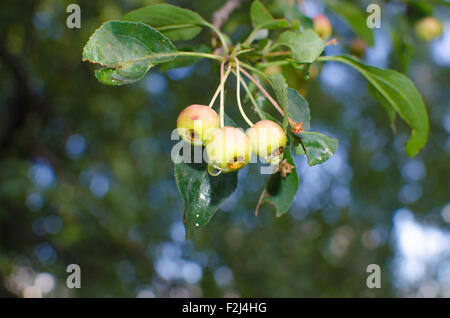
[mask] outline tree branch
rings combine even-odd
[[[3,132],[0,136],[0,161],[8,156],[8,150],[14,145],[16,145],[19,136],[26,123],[26,119],[31,112],[38,112],[45,120],[49,117],[50,109],[49,104],[50,104],[48,96],[40,96],[33,90],[27,70],[26,60],[21,57],[23,56],[13,54],[9,52],[4,42],[0,40],[0,62],[10,71],[12,79],[14,83],[14,93],[8,102],[8,121],[4,123],[5,128]],[[27,147],[25,144],[20,147]]]
[[[11,99],[9,108],[10,114],[9,122],[6,126],[5,132],[0,141],[0,154],[13,143],[15,135],[25,122],[26,116],[31,109],[33,109],[35,99],[29,85],[29,82],[24,70],[25,68],[21,60],[8,52],[4,43],[0,41],[0,60],[5,66],[5,67],[10,69],[15,86],[15,92]]]
[[[228,19],[230,15],[233,11],[241,6],[241,3],[245,0],[227,0],[219,9],[214,12],[212,18],[212,23],[215,28],[220,29],[223,25]]]

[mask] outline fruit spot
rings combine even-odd
[[[271,156],[275,157],[280,155],[283,154],[284,150],[284,148],[283,147],[279,147],[279,148],[273,151],[271,155]]]
[[[198,139],[198,135],[193,129],[189,129],[188,134],[189,139],[192,141],[194,141]]]
[[[242,167],[244,163],[244,159],[241,157],[234,157],[232,161],[230,161],[227,165],[230,169],[234,169],[232,170],[238,169]]]

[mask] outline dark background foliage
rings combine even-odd
[[[375,30],[375,46],[367,51],[365,60],[368,64],[400,70],[412,78],[424,98],[429,113],[431,130],[428,145],[413,159],[406,157],[403,146],[409,135],[409,128],[398,120],[395,135],[391,130],[386,114],[367,92],[365,82],[359,74],[343,65],[331,63],[313,65],[317,75],[306,84],[292,68],[282,68],[291,87],[298,88],[311,104],[312,128],[339,139],[338,151],[334,157],[322,165],[308,167],[304,155],[296,158],[301,187],[290,212],[278,219],[270,205],[264,205],[256,218],[253,211],[266,179],[253,164],[239,173],[239,186],[208,226],[191,240],[185,242],[182,218],[182,202],[175,185],[170,151],[175,142],[170,139],[177,115],[186,105],[208,102],[218,83],[218,68],[212,61],[202,61],[191,67],[164,72],[155,67],[141,82],[121,87],[107,87],[98,83],[92,73],[93,66],[81,61],[82,47],[95,29],[105,21],[119,18],[128,11],[157,1],[132,0],[110,1],[78,1],[82,14],[82,29],[69,29],[65,26],[67,1],[46,0],[42,1],[1,1],[0,13],[0,296],[93,297],[179,296],[320,297],[424,296],[429,297],[450,296],[450,164],[450,111],[449,104],[450,52],[449,6],[436,6],[432,12],[446,24],[443,37],[429,44],[417,41],[409,28],[401,29],[399,20],[411,24],[417,19],[402,1],[382,1],[383,28]],[[305,1],[308,14],[323,11],[330,17],[339,45],[327,47],[326,54],[345,53],[354,34],[346,24],[318,1]],[[243,39],[249,32],[249,1],[244,1],[241,8],[234,12],[224,27],[233,40]],[[178,0],[169,3],[196,10],[207,20],[223,2],[207,0],[188,1]],[[82,289],[66,288],[66,265],[78,263],[82,270]],[[380,264],[382,271],[382,289],[367,289],[367,264]],[[272,0],[264,2],[276,17],[287,0]],[[204,29],[198,41],[209,44],[210,32]],[[228,98],[227,107],[235,110],[234,99]],[[369,2],[357,1],[363,11]]]

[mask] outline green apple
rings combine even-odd
[[[252,127],[247,132],[253,151],[260,157],[272,164],[278,164],[282,160],[285,147],[287,143],[287,137],[283,129],[276,123],[270,120],[261,120]]]
[[[215,170],[217,174],[221,172],[226,173],[239,170],[245,166],[249,161],[251,156],[252,150],[250,142],[246,134],[241,130],[235,127],[225,126],[212,132],[209,143],[206,146],[206,150],[208,158],[208,171],[212,174],[211,170]]]

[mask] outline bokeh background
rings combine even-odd
[[[326,133],[339,139],[338,151],[333,158],[318,166],[308,168],[305,156],[296,157],[300,179],[300,189],[290,212],[278,219],[270,206],[263,206],[257,218],[254,209],[267,177],[259,175],[257,167],[247,167],[239,173],[239,187],[204,230],[191,240],[186,241],[182,219],[183,207],[174,179],[170,151],[175,142],[170,139],[177,115],[187,104],[208,103],[218,83],[218,68],[212,61],[203,61],[189,67],[166,71],[155,68],[140,82],[120,88],[100,85],[93,76],[93,66],[81,61],[82,48],[93,31],[104,21],[120,18],[125,12],[157,1],[134,0],[100,1],[77,1],[81,8],[81,29],[67,29],[65,7],[73,1],[1,1],[0,11],[0,297],[190,297],[450,297],[450,13],[448,5],[437,5],[432,13],[444,23],[444,35],[430,43],[418,42],[410,28],[399,29],[400,21],[414,22],[406,1],[382,1],[382,28],[375,30],[375,46],[367,50],[363,59],[368,64],[400,70],[411,77],[424,97],[429,113],[431,129],[428,144],[416,158],[407,158],[403,148],[410,129],[398,119],[395,135],[383,110],[368,93],[362,76],[343,65],[332,63],[314,65],[315,75],[307,84],[292,69],[282,69],[291,87],[299,89],[310,102],[313,130]],[[321,1],[304,1],[307,15],[326,13],[331,20],[338,45],[326,47],[326,54],[347,53],[355,35],[343,20],[326,9]],[[234,12],[223,29],[236,41],[249,33],[249,1],[245,1],[240,10]],[[208,19],[223,2],[217,0],[167,1],[194,10]],[[81,265],[81,289],[66,288],[66,267],[73,263]],[[367,264],[379,264],[382,270],[381,289],[367,289]],[[289,0],[264,1],[276,17]],[[197,40],[209,44],[211,34],[204,30]],[[364,10],[371,1],[354,1]],[[236,109],[231,93],[227,107]]]

